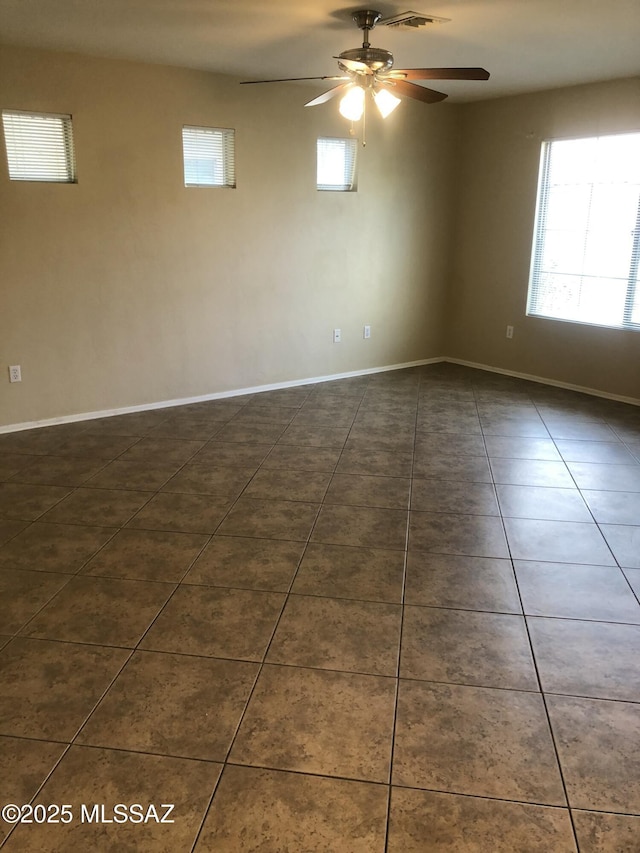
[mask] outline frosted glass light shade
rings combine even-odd
[[[363,89],[358,86],[354,86],[353,88],[349,89],[340,101],[339,110],[340,114],[352,121],[357,121],[361,119],[364,109],[364,105],[365,93]]]
[[[377,107],[383,118],[386,118],[399,104],[401,100],[386,89],[381,89],[374,93],[374,99]]]

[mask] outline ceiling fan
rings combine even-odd
[[[388,50],[371,47],[368,35],[382,17],[380,12],[372,10],[361,10],[353,13],[353,20],[363,32],[363,43],[361,48],[349,49],[336,56],[341,74],[315,77],[301,77],[270,80],[243,81],[247,84],[316,80],[332,80],[341,82],[304,105],[307,106],[320,105],[341,94],[340,113],[349,119],[356,122],[363,116],[366,93],[370,91],[381,114],[385,117],[400,103],[401,97],[408,97],[427,103],[434,103],[446,99],[446,94],[417,84],[411,81],[434,80],[487,80],[490,75],[485,69],[476,67],[458,68],[437,68],[393,69],[394,57]]]

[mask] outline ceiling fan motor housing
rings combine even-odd
[[[364,47],[346,50],[338,55],[338,61],[340,68],[344,71],[348,70],[340,63],[340,59],[344,59],[361,62],[368,66],[374,72],[382,72],[390,70],[393,65],[393,55],[388,51],[380,48]]]
[[[361,29],[369,30],[374,28],[376,24],[382,17],[381,12],[373,10],[358,10],[352,14],[352,17],[357,26]]]

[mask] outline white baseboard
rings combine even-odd
[[[196,403],[231,398],[244,395],[320,383],[443,362],[455,364],[530,381],[545,385],[562,388],[593,396],[639,406],[640,399],[611,394],[602,391],[551,379],[451,357],[436,357],[433,358],[342,373],[262,385],[184,398],[161,401],[141,405],[89,412],[41,420],[0,426],[0,434],[9,433],[48,426],[78,422],[120,415],[181,406]]]
[[[538,376],[504,369],[483,364],[445,356],[442,360],[447,362],[530,381],[542,384],[574,391],[585,394],[637,406],[640,406],[640,399],[612,394],[595,389]]]
[[[65,424],[121,415],[181,406],[190,404],[230,398],[245,395],[308,385],[414,367],[444,361],[441,357],[433,358],[342,373],[262,385],[184,398],[168,400],[133,406],[102,410],[21,423],[0,426],[0,434],[21,431],[55,425]]]

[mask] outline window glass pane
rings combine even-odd
[[[317,188],[321,190],[350,191],[355,190],[355,173],[357,142],[353,139],[319,138],[317,142]]]
[[[584,252],[582,271],[585,275],[618,277],[625,280],[628,278],[633,239],[631,231],[622,227],[617,230],[613,229],[594,229],[590,230]]]
[[[541,267],[544,272],[557,273],[572,273],[577,270],[581,271],[584,251],[584,234],[577,231],[559,230],[548,230],[545,235],[541,256]]]
[[[636,294],[638,239],[637,230],[640,225],[640,133],[626,135],[546,142],[543,148],[529,292],[528,313],[560,319],[610,326],[631,326],[638,323],[638,300]]]
[[[628,301],[628,307],[629,323],[640,326],[640,231],[636,235],[636,241],[633,265],[632,282],[632,289]],[[639,226],[640,224],[640,210],[639,212]]]
[[[544,316],[554,318],[561,318],[570,316],[578,300],[580,280],[575,276],[550,272],[544,272],[540,276],[535,305],[535,312]]]
[[[184,176],[185,186],[208,186],[235,187],[235,181],[234,131],[230,129],[191,127],[183,127],[183,138]]]
[[[547,208],[546,225],[547,229],[557,229],[577,231],[583,231],[587,227],[589,211],[590,187],[586,186],[563,184],[550,185],[547,197]]]
[[[623,324],[624,318],[624,308],[627,289],[627,281],[618,279],[609,279],[602,277],[587,278],[583,278],[580,296],[579,317],[582,321],[594,324],[618,326]]]
[[[16,111],[3,111],[2,117],[10,180],[60,182],[74,182],[76,178],[71,116],[67,115],[38,114]]]
[[[640,325],[640,277],[636,280],[635,299],[632,306],[630,319],[631,323],[635,324]]]
[[[626,292],[626,282],[618,279],[592,278],[584,276],[568,275],[548,273],[543,276],[537,302],[537,313],[547,317],[601,325],[622,325]]]

